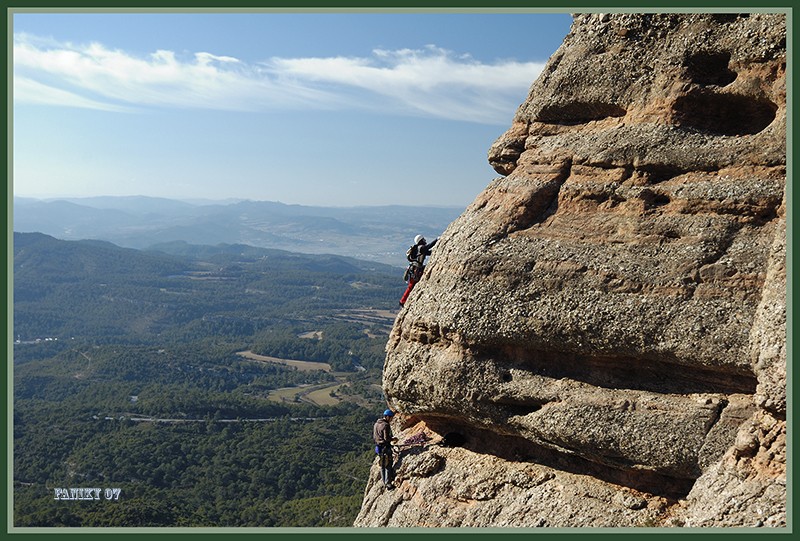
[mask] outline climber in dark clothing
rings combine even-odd
[[[393,464],[393,455],[392,442],[397,440],[392,435],[390,421],[394,414],[390,409],[384,411],[383,416],[376,421],[373,428],[373,438],[376,444],[376,452],[379,456],[381,471],[381,479],[384,485],[388,489],[394,489],[393,482],[395,475]]]
[[[409,264],[405,274],[405,279],[409,282],[407,287],[399,302],[400,306],[404,306],[405,303],[414,286],[421,278],[425,267],[424,264],[425,258],[432,254],[432,249],[437,242],[438,238],[430,243],[426,243],[426,239],[421,235],[417,235],[414,240],[415,244],[411,246],[407,252],[407,257]]]

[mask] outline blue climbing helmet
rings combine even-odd
[[[388,409],[386,409],[383,413],[384,416],[388,416],[390,417],[394,416],[394,412],[392,410]]]

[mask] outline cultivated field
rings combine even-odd
[[[267,362],[281,364],[294,367],[295,368],[302,371],[313,371],[320,370],[328,372],[331,372],[331,366],[327,363],[307,361],[284,359],[260,355],[256,354],[251,351],[244,351],[236,353],[239,355],[250,360],[261,362]]]

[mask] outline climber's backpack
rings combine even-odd
[[[417,281],[422,273],[422,265],[418,260],[419,252],[418,245],[413,245],[406,251],[406,256],[409,264],[405,271],[403,278],[406,282],[413,278]]]

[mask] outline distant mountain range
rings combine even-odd
[[[434,239],[462,212],[463,208],[423,206],[319,207],[294,205],[265,201],[192,202],[139,196],[48,199],[14,198],[13,220],[14,232],[40,232],[65,240],[95,239],[108,241],[123,247],[143,249],[159,244],[181,241],[191,244],[240,244],[312,254],[336,254],[400,266],[405,266],[405,251],[417,233]]]

